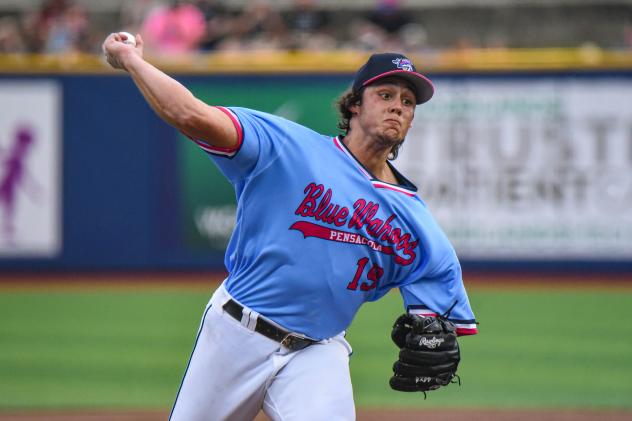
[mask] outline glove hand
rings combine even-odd
[[[405,314],[399,317],[394,324],[391,336],[396,345],[400,348],[399,359],[394,364],[393,369],[394,373],[389,382],[392,388],[399,391],[426,391],[433,390],[451,383],[455,376],[460,359],[460,352],[457,340],[456,329],[454,324],[442,318],[421,316]]]

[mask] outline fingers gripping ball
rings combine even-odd
[[[122,42],[129,45],[136,46],[136,41],[135,36],[128,32],[118,32],[118,34],[121,38]]]
[[[392,388],[399,391],[426,391],[433,390],[451,383],[455,377],[460,358],[460,352],[457,340],[456,329],[454,324],[444,319],[435,317],[426,317],[406,314],[399,317],[394,324],[391,336],[396,345],[400,348],[399,359],[394,364],[393,369],[394,373],[389,382]]]

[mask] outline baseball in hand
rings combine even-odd
[[[131,34],[127,32],[125,32],[121,31],[123,32],[118,32],[119,36],[126,36],[126,39],[121,41],[124,43],[127,44],[134,46],[136,46],[136,41],[134,35]]]

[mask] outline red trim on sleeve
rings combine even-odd
[[[235,150],[239,149],[243,141],[243,131],[240,123],[238,119],[233,112],[226,108],[220,106],[216,106],[216,108],[225,113],[231,120],[237,132],[238,138],[238,143],[236,147],[232,148],[226,148],[229,149]]]
[[[242,144],[243,140],[243,131],[241,126],[236,116],[229,110],[223,107],[217,106],[213,107],[221,111],[227,115],[231,120],[237,132],[238,138],[237,144],[233,147],[228,148],[222,147],[218,147],[210,144],[203,140],[199,139],[195,139],[185,134],[188,137],[198,145],[199,147],[208,152],[222,155],[231,156],[235,154],[240,148]]]
[[[478,332],[477,328],[463,328],[457,327],[457,335],[459,336],[463,336],[474,335],[478,333]]]

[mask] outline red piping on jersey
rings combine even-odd
[[[415,196],[415,194],[413,193],[408,192],[403,189],[399,189],[394,186],[389,185],[385,184],[378,184],[380,183],[372,180],[374,187],[387,189],[399,192],[411,197]]]
[[[236,146],[228,148],[222,147],[213,146],[202,140],[197,139],[193,139],[194,142],[204,149],[210,152],[218,152],[226,154],[232,154],[236,152],[241,146],[243,141],[243,131],[239,122],[235,115],[229,110],[223,107],[219,106],[215,106],[215,108],[221,111],[229,117],[233,124],[237,132],[238,137],[238,141]]]
[[[348,158],[352,160],[356,167],[357,168],[362,172],[369,181],[372,181],[372,177],[357,161],[349,152],[347,149],[340,144],[341,143],[337,136],[333,138],[335,144]]]
[[[382,188],[405,194],[410,197],[414,197],[415,193],[410,192],[405,189],[397,187],[373,178],[371,174],[367,173],[364,169],[350,153],[341,145],[337,136],[332,138],[335,146],[339,149],[353,161],[356,166],[367,178],[372,184],[376,188]]]
[[[344,152],[343,148],[340,145],[337,137],[333,137],[335,138],[332,138],[336,147],[342,151]]]

